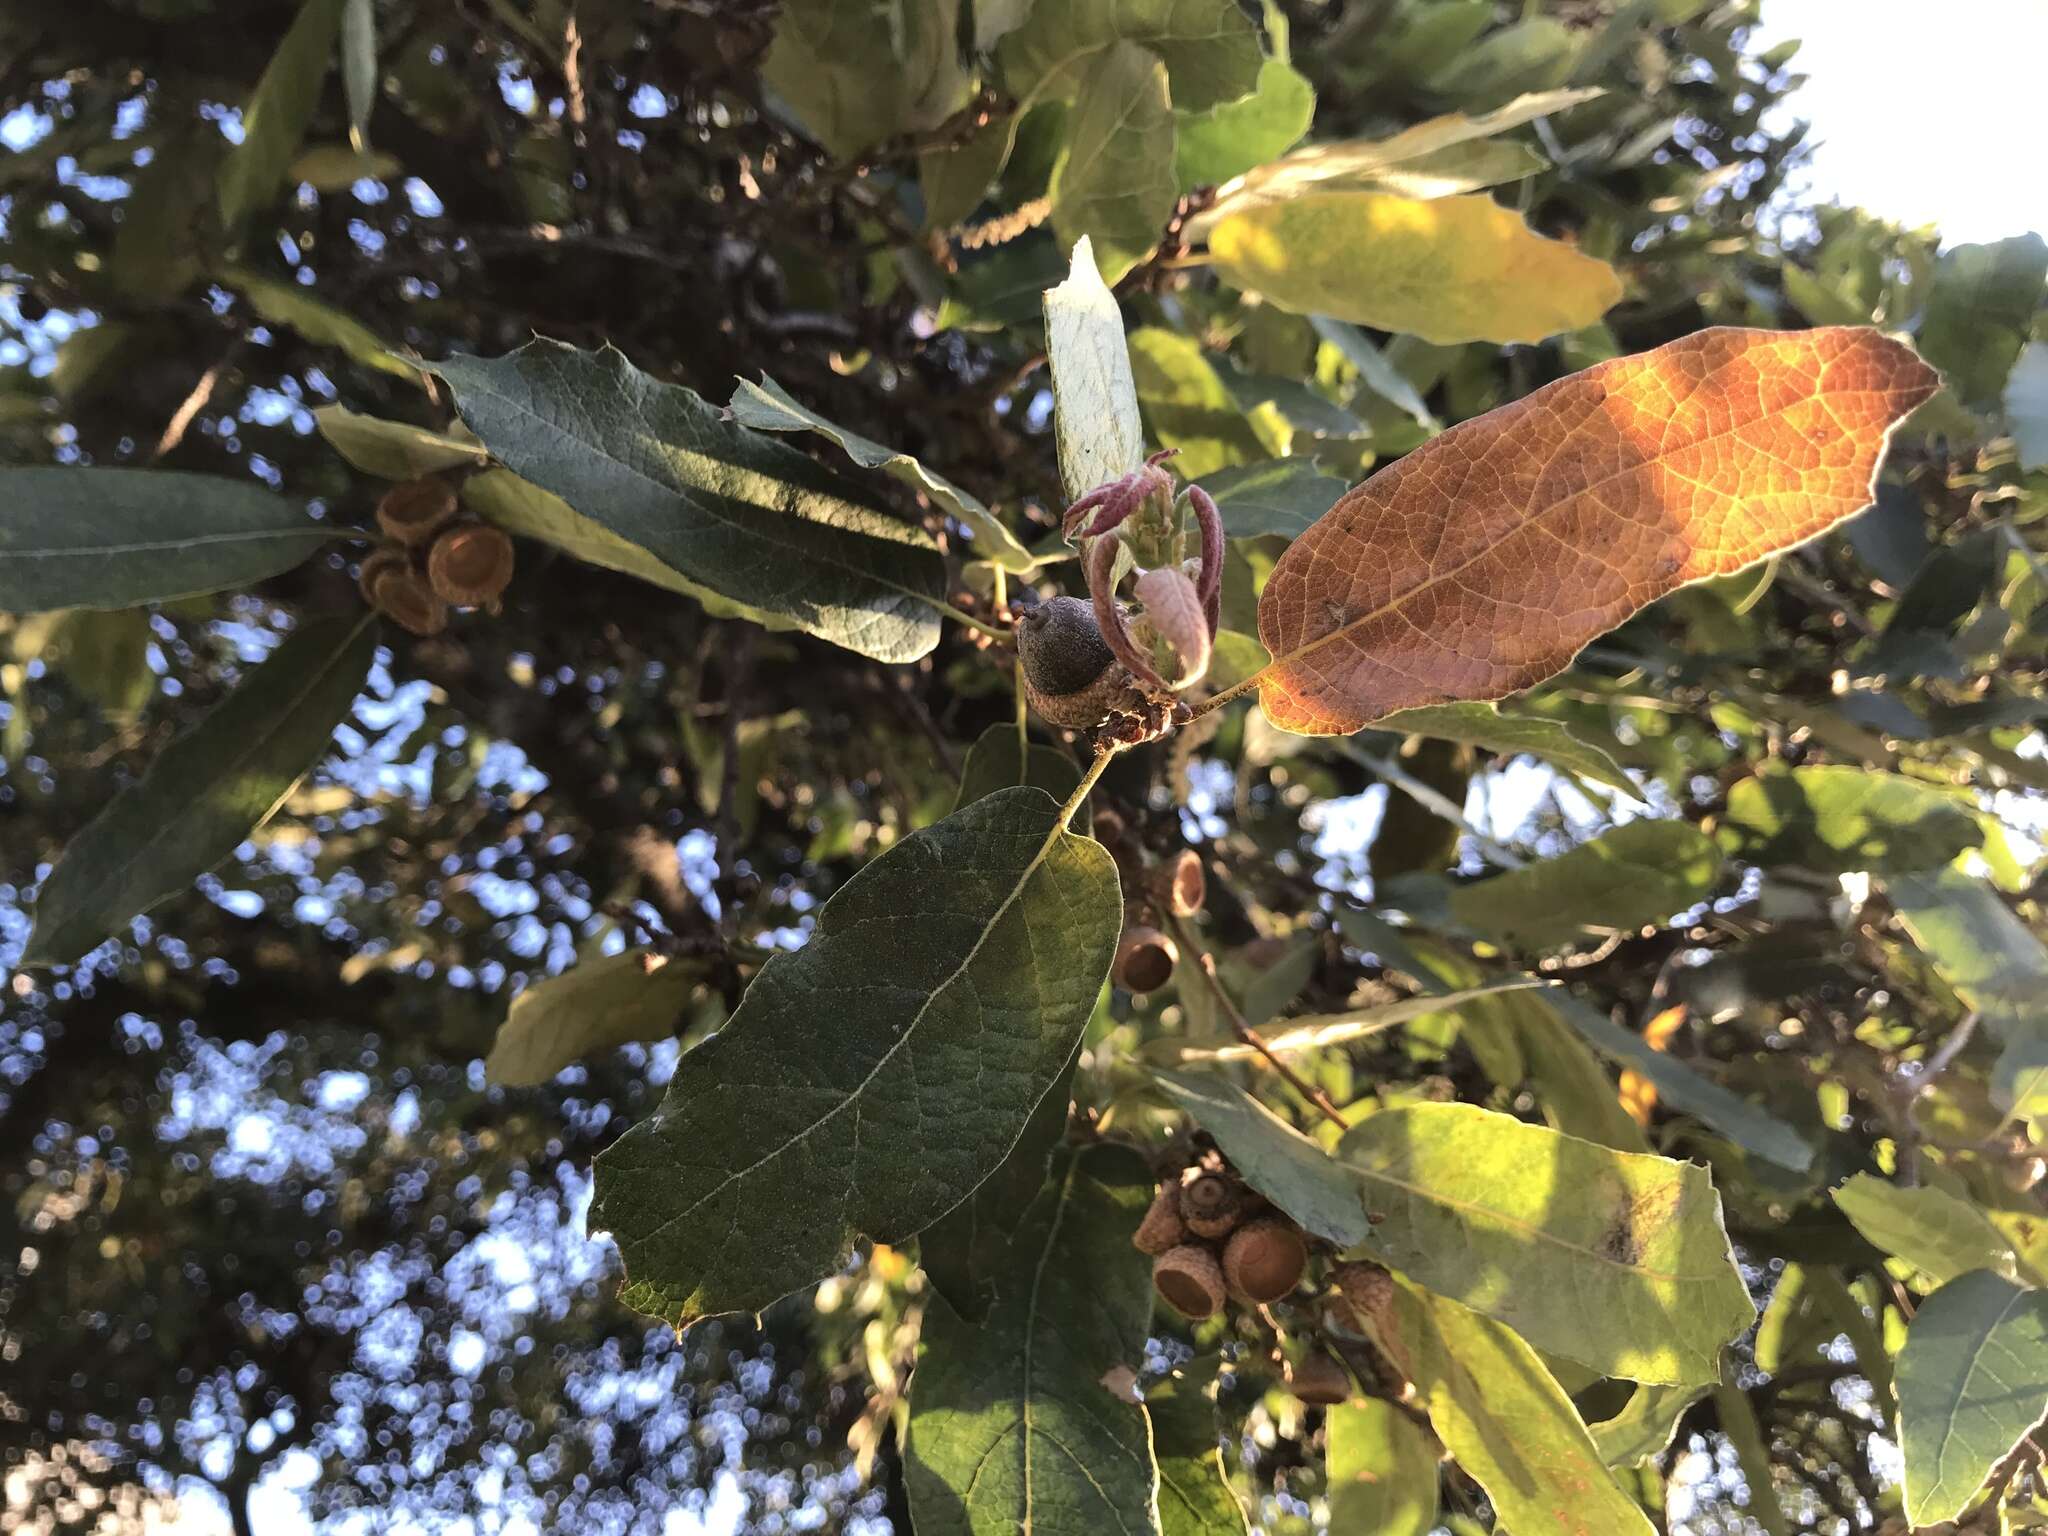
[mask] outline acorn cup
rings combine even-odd
[[[1178,957],[1177,948],[1168,936],[1148,925],[1135,925],[1126,930],[1120,943],[1112,973],[1116,985],[1132,993],[1143,994],[1155,991],[1170,982]]]
[[[1306,1354],[1299,1362],[1288,1362],[1284,1375],[1286,1389],[1304,1404],[1314,1406],[1335,1406],[1348,1400],[1354,1391],[1349,1371],[1319,1348]]]
[[[1155,1256],[1188,1242],[1188,1231],[1180,1214],[1178,1189],[1169,1183],[1160,1187],[1151,1206],[1133,1236],[1133,1245],[1141,1252]]]
[[[442,529],[429,548],[426,565],[427,579],[438,597],[458,607],[494,607],[513,575],[514,551],[511,539],[499,528],[480,523],[459,523]]]
[[[1194,1244],[1185,1244],[1167,1250],[1156,1258],[1153,1273],[1155,1289],[1175,1310],[1191,1320],[1201,1320],[1213,1315],[1222,1307],[1226,1293],[1226,1284],[1219,1261],[1208,1248]]]
[[[1251,1196],[1237,1180],[1227,1175],[1213,1172],[1198,1172],[1184,1182],[1179,1192],[1181,1215],[1189,1230],[1202,1237],[1219,1240],[1231,1233],[1249,1213],[1252,1202]]]
[[[375,514],[378,525],[388,537],[407,547],[424,546],[457,515],[456,493],[448,483],[436,477],[422,477],[400,483],[391,488],[378,503]]]
[[[381,545],[364,558],[359,567],[358,588],[365,602],[374,607],[378,606],[377,590],[381,582],[393,574],[411,572],[411,561],[403,549],[390,545]]]
[[[1283,1218],[1269,1217],[1246,1222],[1231,1233],[1223,1249],[1222,1266],[1230,1292],[1256,1304],[1274,1302],[1294,1291],[1306,1269],[1307,1249],[1303,1236],[1293,1223]]]
[[[1153,897],[1174,916],[1183,919],[1194,916],[1202,910],[1206,897],[1206,877],[1200,856],[1193,849],[1184,849],[1151,872],[1148,885]]]
[[[449,609],[422,577],[408,568],[383,573],[374,586],[373,607],[413,634],[424,638],[440,634],[447,626]]]

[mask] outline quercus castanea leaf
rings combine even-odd
[[[1990,1272],[1978,1270],[1958,1276],[1925,1300],[1910,1323],[1896,1372],[1906,1513],[1915,1528],[1956,1518],[1968,1507],[1991,1472],[2048,1409],[2048,1292],[2021,1288]]]
[[[1870,504],[1874,474],[1893,427],[1937,388],[1937,374],[1905,345],[1864,327],[1785,333],[1718,328],[1587,369],[1441,434],[1348,493],[1282,556],[1259,599],[1259,635],[1275,659],[1262,678],[1261,704],[1274,724],[1301,734],[1346,734],[1399,709],[1456,700],[1501,698],[1563,669],[1586,643],[1682,584],[1732,572],[1817,535]]]

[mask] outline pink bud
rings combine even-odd
[[[1144,607],[1146,622],[1152,633],[1164,641],[1178,663],[1165,680],[1175,690],[1186,688],[1206,675],[1211,653],[1211,634],[1202,599],[1194,583],[1178,567],[1160,567],[1143,572],[1132,590]]]

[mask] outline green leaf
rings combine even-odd
[[[1461,53],[1451,68],[1430,80],[1432,89],[1474,108],[1489,108],[1523,92],[1548,91],[1570,77],[1579,47],[1579,34],[1552,17],[1531,17],[1491,33]]]
[[[465,479],[460,494],[467,509],[513,534],[550,544],[587,563],[633,576],[652,585],[693,598],[714,616],[747,620],[772,630],[788,631],[798,627],[791,619],[730,601],[680,575],[645,550],[571,509],[566,502],[506,470],[493,468]]]
[[[1324,315],[1445,344],[1472,341],[1533,342],[1594,323],[1623,296],[1620,280],[1611,267],[1569,245],[1534,234],[1519,215],[1479,193],[1422,201],[1385,192],[1317,189],[1228,213],[1208,232],[1210,260],[1224,280],[1291,313]]]
[[[148,649],[155,639],[146,609],[113,610],[73,609],[55,616],[41,645],[23,645],[32,626],[17,625],[15,659],[26,661],[39,654],[60,669],[69,683],[94,702],[110,720],[129,722],[156,693],[156,679],[148,664]]]
[[[1152,1426],[1159,1477],[1159,1536],[1246,1536],[1246,1515],[1231,1487],[1222,1456],[1214,1385],[1222,1359],[1215,1353],[1190,1361],[1166,1380],[1145,1386],[1145,1410]]]
[[[311,522],[301,507],[248,480],[157,470],[37,467],[0,469],[0,504],[9,509],[0,523],[0,612],[27,612],[76,607],[115,609],[249,585],[297,565],[318,548],[349,531]]]
[[[1282,203],[1310,190],[1384,191],[1423,200],[1472,192],[1545,169],[1547,163],[1533,150],[1519,144],[1490,142],[1494,136],[1600,95],[1598,90],[1563,90],[1522,97],[1491,114],[1475,118],[1456,113],[1429,119],[1384,140],[1349,140],[1308,145],[1278,159],[1248,170],[1236,181],[1219,189],[1216,203],[1188,222],[1190,240],[1205,241],[1216,225],[1229,216],[1264,205]]]
[[[1867,1173],[1858,1173],[1832,1192],[1833,1200],[1858,1231],[1876,1247],[1915,1266],[1940,1284],[1975,1269],[1993,1270],[2009,1280],[2015,1276],[2015,1256],[2006,1239],[1975,1206],[1935,1186],[1902,1187]]]
[[[1556,948],[1592,932],[1626,931],[1664,921],[1711,895],[1719,876],[1720,856],[1713,842],[1691,824],[1672,820],[1639,820],[1619,825],[1561,855],[1455,891],[1450,898],[1451,911],[1460,922],[1530,951]]]
[[[1180,450],[1172,468],[1186,477],[1197,478],[1228,466],[1265,458],[1266,452],[1246,416],[1196,339],[1166,328],[1146,326],[1131,333],[1128,344],[1139,404],[1154,441]]]
[[[1696,1385],[1638,1385],[1619,1414],[1588,1427],[1601,1458],[1612,1468],[1628,1468],[1662,1455],[1671,1442],[1683,1413],[1703,1394],[1703,1387]]]
[[[684,1058],[659,1109],[599,1156],[593,1225],[616,1234],[627,1270],[626,1303],[681,1326],[711,1313],[755,1310],[828,1272],[858,1234],[899,1243],[951,1210],[1001,1165],[1074,1049],[1107,974],[1122,922],[1118,877],[1102,846],[1064,830],[1058,806],[1040,790],[1023,787],[1000,791],[907,838],[865,866],[823,906],[808,944],[768,960],[725,1028]]]
[[[2004,398],[2004,408],[2009,427],[2016,441],[2021,469],[2030,471],[2048,467],[2048,342],[2031,342],[2021,353],[2007,380]]]
[[[1494,1503],[1500,1525],[1520,1536],[1654,1536],[1642,1511],[1615,1481],[1568,1396],[1533,1349],[1512,1331],[1442,1296],[1431,1295],[1397,1278],[1388,1317],[1366,1321],[1369,1334],[1397,1368],[1412,1381],[1438,1439]]]
[[[1280,458],[1246,464],[1199,476],[1197,481],[1216,501],[1228,537],[1249,539],[1273,534],[1292,539],[1323,515],[1347,489],[1343,481],[1321,473],[1310,459]]]
[[[1257,32],[1235,0],[1036,0],[1027,19],[1000,43],[997,57],[1007,88],[1021,100],[1041,95],[1071,98],[1081,93],[1085,72],[1097,55],[1123,41],[1141,45],[1162,58],[1170,75],[1172,100],[1182,112],[1203,112],[1256,90],[1263,59]]]
[[[745,427],[773,433],[815,432],[834,442],[862,469],[879,469],[924,495],[942,511],[965,525],[974,535],[971,554],[1017,574],[1029,573],[1038,562],[1017,538],[979,500],[906,453],[885,447],[835,424],[800,404],[770,377],[764,375],[760,384],[740,380],[729,407],[735,420]]]
[[[1919,352],[1942,371],[1957,396],[1972,409],[1995,410],[2024,343],[2048,275],[2048,241],[2036,232],[1986,244],[1961,244],[1943,253],[1938,264],[1916,342]]]
[[[351,143],[359,151],[367,151],[369,121],[375,106],[378,88],[377,67],[377,40],[374,0],[345,0],[340,22],[341,61],[345,95],[348,107]]]
[[[1082,75],[1081,93],[1070,118],[1067,146],[1054,168],[1047,191],[1054,228],[1063,245],[1090,238],[1105,282],[1115,283],[1154,250],[1178,196],[1173,174],[1174,118],[1168,94],[1166,67],[1157,55],[1134,43],[1120,41],[1092,56]]]
[[[1643,1153],[1649,1149],[1641,1129],[1619,1102],[1616,1086],[1584,1041],[1549,1003],[1557,994],[1524,992],[1478,1003],[1477,1007],[1502,1011],[1513,1025],[1547,1124],[1563,1132],[1622,1152]]]
[[[376,651],[375,625],[359,612],[304,623],[282,642],[248,680],[162,752],[141,780],[123,791],[70,842],[39,893],[23,966],[72,961],[100,943],[129,918],[180,892],[221,861],[268,820],[324,754],[338,724],[346,719]]]
[[[1261,65],[1256,90],[1250,96],[1200,112],[1176,112],[1175,181],[1182,194],[1199,186],[1220,184],[1284,153],[1309,131],[1316,103],[1314,88],[1302,74],[1283,60],[1268,58]]]
[[[1003,788],[1028,784],[1044,791],[1062,803],[1080,783],[1081,769],[1064,750],[1032,741],[1026,750],[1015,724],[1000,724],[988,727],[970,749],[962,770],[962,780],[954,809],[962,808]]]
[[[1142,1369],[1152,1302],[1148,1261],[1131,1247],[1129,1238],[1151,1197],[1153,1181],[1142,1157],[1128,1147],[1100,1144],[1065,1155],[1025,1216],[1010,1250],[1005,1283],[984,1324],[966,1324],[942,1303],[928,1309],[911,1393],[905,1480],[918,1536],[1095,1536],[1156,1531],[1159,1478],[1146,1411],[1109,1384]]]
[[[986,191],[1008,161],[1021,120],[1015,113],[982,125],[963,143],[943,145],[919,151],[919,181],[925,201],[924,228],[936,230],[949,229],[967,219],[981,202]]]
[[[1970,803],[1943,787],[1858,766],[1807,766],[1740,780],[1729,792],[1722,842],[1735,854],[1768,869],[1794,865],[1820,872],[1938,870],[1983,840]]]
[[[1418,1104],[1377,1113],[1354,1125],[1337,1145],[1336,1160],[1356,1178],[1374,1222],[1361,1250],[1438,1292],[1508,1324],[1535,1346],[1610,1374],[1644,1382],[1693,1383],[1719,1380],[1719,1348],[1750,1325],[1755,1315],[1723,1229],[1720,1201],[1704,1168],[1659,1157],[1618,1152],[1467,1104]]]
[[[1072,1075],[1079,1054],[1078,1046],[1054,1085],[1039,1102],[1003,1163],[967,1198],[918,1235],[920,1263],[930,1283],[962,1320],[979,1323],[986,1317],[1007,1272],[1009,1248],[1021,1221],[1046,1183],[1051,1160],[1064,1137],[1070,1113]]]
[[[1432,435],[1441,430],[1441,425],[1430,411],[1419,390],[1362,331],[1346,322],[1316,315],[1310,322],[1316,335],[1337,349],[1340,355],[1356,369],[1362,382],[1376,394],[1408,415],[1424,432]]]
[[[357,180],[385,180],[399,174],[403,164],[393,155],[373,151],[359,152],[345,145],[316,145],[303,150],[293,161],[288,174],[291,184],[304,183],[321,192],[330,193],[348,190]]]
[[[1055,431],[1062,481],[1070,498],[1075,498],[1142,465],[1145,456],[1143,429],[1120,311],[1100,274],[1089,239],[1083,238],[1075,244],[1069,277],[1043,294],[1048,356],[1055,402]]]
[[[974,85],[961,64],[957,5],[931,5],[923,0],[785,0],[772,44],[760,74],[809,135],[836,157],[850,158],[890,137],[936,128],[969,102]]]
[[[1912,1318],[1896,1370],[1907,1517],[1916,1528],[1956,1518],[1969,1506],[1995,1466],[2048,1411],[2048,1293],[2023,1289],[1981,1270],[1958,1277],[1930,1296]]]
[[[1660,1101],[1668,1107],[1693,1116],[1752,1154],[1795,1172],[1804,1172],[1813,1164],[1814,1147],[1768,1110],[1737,1096],[1670,1054],[1654,1049],[1640,1036],[1615,1025],[1606,1015],[1567,993],[1553,992],[1545,1001],[1599,1051],[1629,1067],[1656,1086]]]
[[[488,451],[462,428],[459,436],[357,413],[337,404],[314,409],[313,416],[319,433],[349,464],[365,473],[393,480],[408,479],[452,468],[477,468],[488,462]]]
[[[1235,1084],[1211,1074],[1156,1071],[1153,1076],[1170,1099],[1212,1137],[1242,1179],[1311,1234],[1346,1248],[1365,1239],[1369,1229],[1355,1180],[1320,1147]]]
[[[277,193],[319,104],[320,89],[335,54],[341,0],[306,0],[242,110],[242,140],[221,164],[217,178],[217,196],[223,223],[232,236],[249,216]]]
[[[702,977],[699,967],[667,958],[643,947],[583,960],[565,972],[526,987],[514,997],[484,1065],[487,1083],[513,1087],[538,1086],[581,1058],[624,1044],[670,1038],[678,1032],[680,1015]]]
[[[293,284],[273,281],[237,267],[221,272],[222,283],[243,293],[263,320],[290,328],[315,345],[333,346],[359,364],[416,383],[420,380],[421,366],[403,358],[360,322]]]
[[[1373,730],[1419,735],[1469,744],[1504,757],[1527,754],[1639,800],[1643,793],[1618,763],[1600,748],[1577,737],[1558,721],[1503,714],[1496,703],[1464,702],[1454,704],[1417,707],[1388,716],[1373,724]]]
[[[1504,993],[1556,985],[1536,977],[1520,977],[1445,993],[1427,993],[1385,1004],[1334,1013],[1296,1016],[1285,1021],[1287,1028],[1264,1035],[1264,1049],[1245,1044],[1199,1048],[1168,1037],[1148,1045],[1147,1052],[1171,1053],[1171,1061],[1245,1060],[1300,1051],[1317,1050],[1363,1038],[1417,1018],[1458,1010],[1467,1004]]]
[[[687,388],[661,383],[636,369],[612,347],[593,354],[540,339],[498,360],[454,356],[435,366],[453,388],[467,424],[505,465],[688,580],[736,603],[784,617],[814,635],[881,661],[914,661],[934,648],[945,579],[943,561],[925,533],[892,517],[860,487],[833,475],[775,438],[739,426]]]
[[[1381,1398],[1362,1398],[1331,1407],[1326,1415],[1326,1479],[1331,1531],[1369,1533],[1373,1536],[1424,1536],[1436,1526],[1439,1510],[1438,1449],[1428,1432],[1402,1408]]]

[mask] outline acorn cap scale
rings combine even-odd
[[[1254,1302],[1267,1303],[1288,1295],[1299,1284],[1306,1265],[1307,1249],[1301,1233],[1291,1222],[1280,1218],[1264,1218],[1244,1224],[1231,1233],[1223,1251],[1222,1264],[1228,1288]]]
[[[1178,1189],[1168,1183],[1159,1189],[1151,1206],[1133,1236],[1133,1244],[1140,1252],[1155,1256],[1188,1241],[1188,1232],[1180,1214]]]
[[[1214,1254],[1202,1246],[1187,1244],[1167,1250],[1156,1259],[1153,1274],[1154,1285],[1160,1296],[1184,1316],[1196,1320],[1209,1317],[1222,1307],[1225,1296],[1225,1282],[1221,1268]]]
[[[423,546],[457,514],[456,492],[444,481],[433,477],[421,477],[395,485],[381,499],[376,510],[377,524],[388,537],[407,546]]]
[[[427,576],[436,593],[447,602],[463,607],[484,606],[495,602],[508,585],[513,571],[514,555],[512,540],[499,528],[479,523],[463,523],[444,529],[435,539],[428,554]]]

